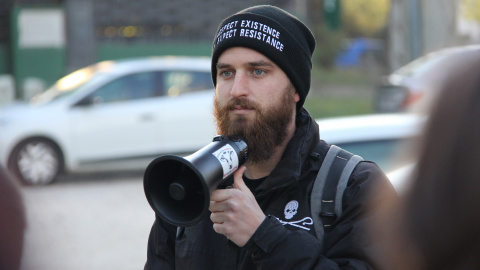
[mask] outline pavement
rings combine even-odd
[[[22,192],[27,212],[27,228],[21,270],[100,270],[111,269],[122,270],[143,269],[146,258],[146,250],[148,235],[154,219],[154,214],[145,198],[142,177],[136,175],[124,177],[86,177],[89,179],[77,179],[59,182],[45,186],[23,187]]]

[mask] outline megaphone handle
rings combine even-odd
[[[217,187],[217,189],[224,189],[233,188],[233,173],[232,175],[223,180]]]

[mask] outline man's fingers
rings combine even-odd
[[[224,220],[223,215],[221,213],[217,212],[212,212],[210,216],[210,220],[211,219],[213,223],[223,224]]]
[[[241,166],[234,174],[234,179],[233,188],[239,189],[242,190],[249,190],[247,186],[244,184],[242,176],[246,168],[245,166]],[[228,190],[229,188],[225,189],[221,189],[215,190],[211,193],[210,197],[210,201],[223,201],[228,199],[231,195],[231,191]]]
[[[217,201],[215,202],[227,200],[230,196],[228,189],[217,189],[219,190],[214,190],[210,195],[210,201]]]
[[[233,187],[239,189],[243,191],[250,191],[248,187],[245,184],[243,180],[243,174],[246,169],[246,167],[245,166],[241,166],[234,174],[234,180]]]

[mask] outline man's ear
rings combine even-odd
[[[296,92],[294,97],[294,101],[297,103],[300,99],[298,92]]]

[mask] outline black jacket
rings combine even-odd
[[[145,269],[151,270],[166,269],[290,269],[372,269],[373,259],[369,257],[371,242],[365,231],[367,223],[373,214],[367,206],[368,200],[375,200],[377,195],[369,192],[373,186],[382,185],[387,187],[387,191],[395,194],[393,188],[386,177],[376,164],[369,162],[360,162],[353,172],[343,196],[343,214],[325,233],[324,250],[320,250],[319,243],[316,237],[310,210],[310,196],[314,180],[329,148],[328,144],[322,141],[319,156],[312,153],[319,140],[319,126],[303,108],[297,118],[296,133],[288,145],[281,160],[274,170],[257,189],[253,191],[257,201],[267,217],[244,247],[240,248],[224,236],[216,233],[208,214],[198,225],[185,228],[176,238],[176,227],[168,224],[157,218],[150,233]]]

